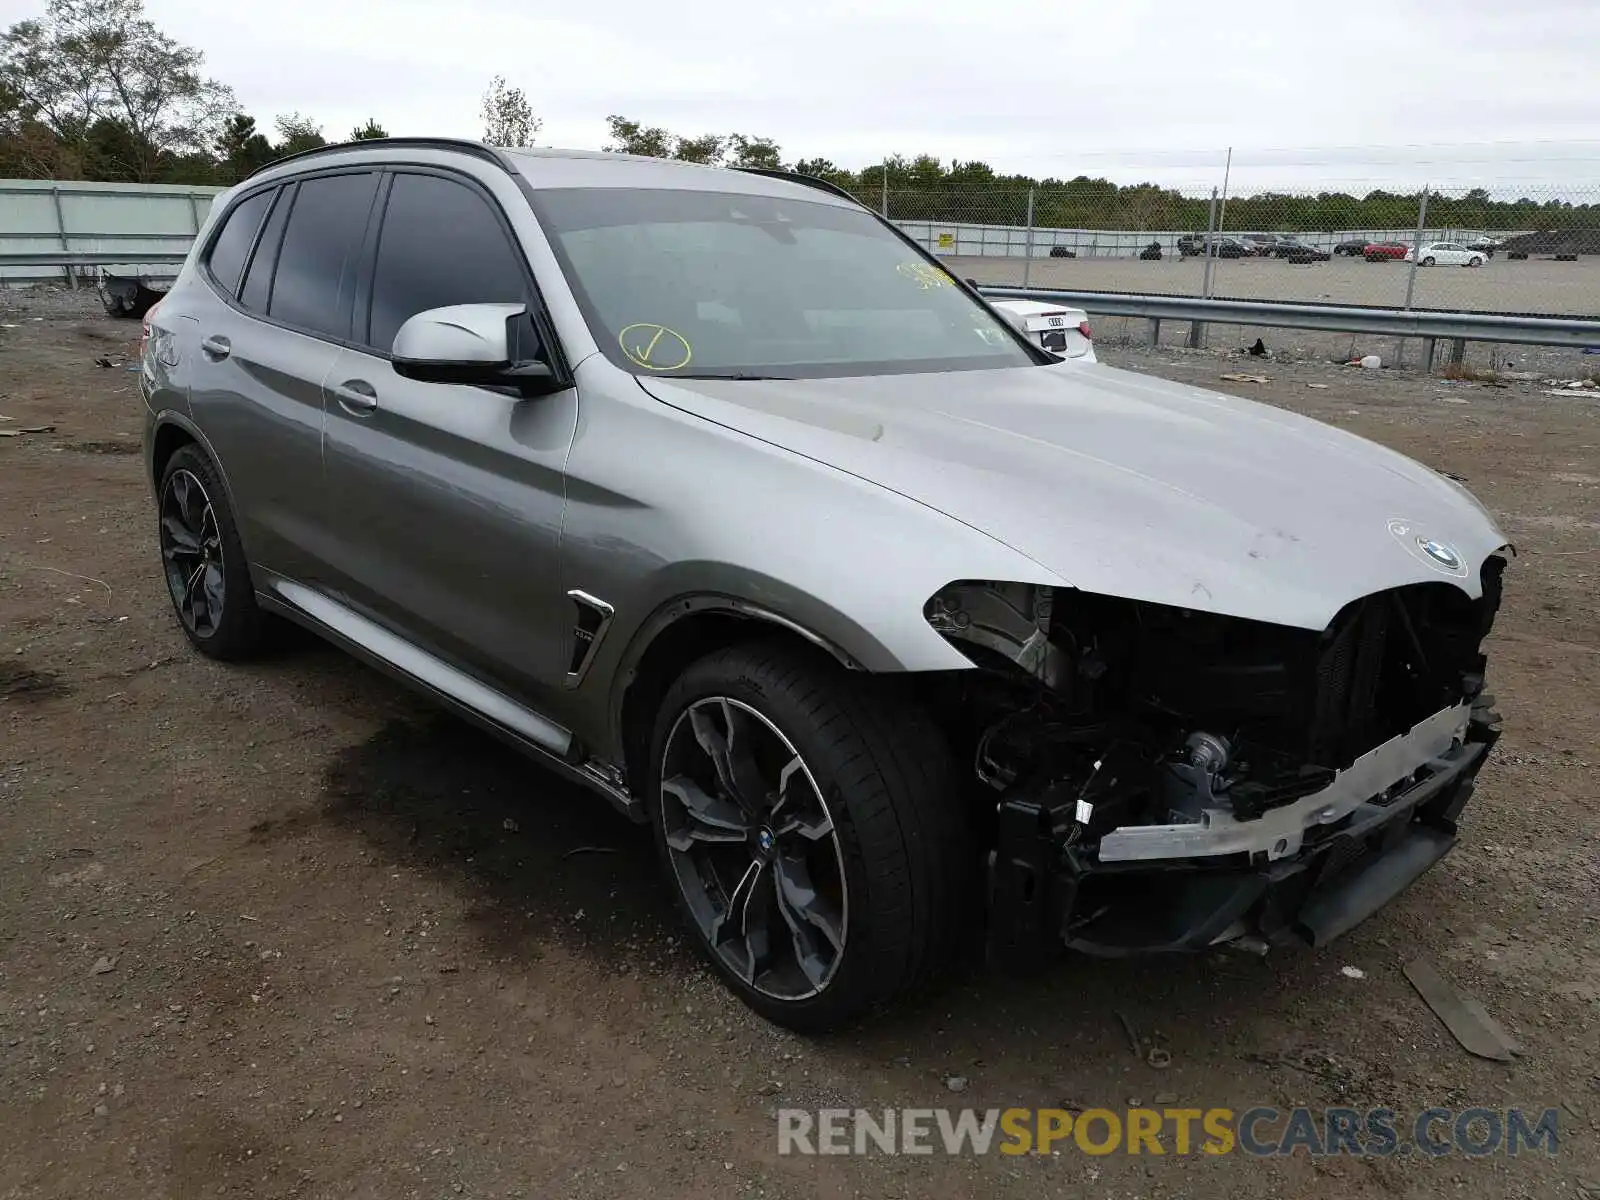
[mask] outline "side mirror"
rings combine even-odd
[[[527,323],[527,308],[521,303],[482,303],[443,307],[419,312],[407,320],[397,332],[392,348],[393,369],[402,377],[425,382],[521,388],[531,392],[548,390],[555,376],[548,364],[535,358],[538,348],[522,345],[532,338],[522,334]]]

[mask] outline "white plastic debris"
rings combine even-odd
[[[1359,980],[1365,978],[1365,972],[1361,969],[1352,965],[1347,965],[1341,968],[1341,974],[1347,978]]]
[[[1382,361],[1379,355],[1366,355],[1360,359],[1360,366],[1367,369],[1380,369],[1382,365]]]

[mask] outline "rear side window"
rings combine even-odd
[[[245,199],[232,209],[212,244],[208,259],[209,270],[217,282],[230,294],[236,294],[246,260],[273,194],[272,190],[268,189]]]
[[[340,340],[348,336],[354,260],[358,254],[378,181],[376,172],[310,178],[299,183],[277,260],[268,312],[273,319]]]
[[[248,267],[243,286],[239,294],[239,302],[246,308],[256,312],[266,312],[270,298],[272,279],[279,246],[294,196],[294,186],[289,186],[280,190]]]
[[[528,299],[518,253],[489,203],[469,186],[439,176],[399,173],[393,180],[378,244],[373,283],[368,345],[387,354],[402,323],[420,311],[456,304],[500,302],[517,303]]]

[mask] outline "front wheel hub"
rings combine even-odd
[[[842,851],[829,808],[807,764],[786,736],[755,709],[733,698],[717,696],[694,701],[676,720],[664,744],[660,778],[664,836],[675,879],[696,925],[721,963],[755,991],[777,1000],[796,1001],[815,996],[830,984],[842,959],[848,925],[848,899]]]

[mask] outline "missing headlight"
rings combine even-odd
[[[924,614],[931,627],[950,640],[968,643],[999,654],[1050,687],[1060,686],[1067,664],[1062,653],[1050,638],[1054,591],[1050,586],[980,581],[959,581],[940,590],[925,605]]]

